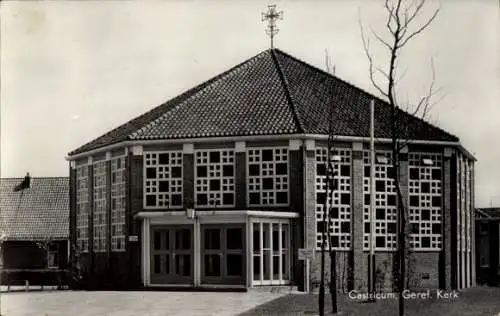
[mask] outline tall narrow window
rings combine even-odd
[[[408,221],[411,226],[410,239],[410,247],[416,250],[440,250],[442,241],[442,226],[441,221],[442,199],[442,155],[429,153],[409,153],[409,165],[408,165],[410,177],[409,182],[409,217]]]
[[[247,150],[247,171],[248,205],[253,206],[287,206],[289,202],[288,193],[288,148],[263,148],[259,149],[253,148]]]
[[[251,231],[253,243],[252,255],[253,285],[273,285],[288,284],[290,275],[289,269],[290,269],[289,247],[290,239],[289,224],[284,220],[263,220],[255,220],[252,225],[253,229]]]
[[[326,240],[326,250],[332,242],[332,248],[338,250],[346,250],[350,249],[351,235],[351,149],[337,149],[332,152],[330,156],[330,164],[333,168],[332,181],[333,187],[329,187],[329,194],[332,198],[332,205],[329,204],[330,214],[331,218],[330,227],[327,227],[328,213],[324,213],[325,201],[329,201],[329,197],[326,196],[326,175],[328,167],[326,166],[327,152],[327,148],[316,148],[316,155],[316,227],[317,225],[316,236],[317,248],[320,249],[322,242],[322,232],[328,228],[330,235],[330,240]],[[325,237],[327,236],[325,231]]]
[[[89,208],[89,192],[88,169],[87,165],[81,165],[76,167],[76,234],[77,246],[79,251],[84,252],[88,252],[89,248],[88,224]]]
[[[122,156],[111,159],[111,247],[112,251],[125,251],[125,221],[126,199],[126,190],[125,186],[126,182],[126,157]]]
[[[363,179],[364,205],[363,209],[364,221],[364,239],[363,246],[364,250],[368,250],[370,246],[370,220],[371,222],[370,204],[371,194],[375,194],[375,208],[373,216],[375,223],[375,229],[374,233],[375,239],[375,249],[380,250],[395,250],[397,245],[397,216],[396,189],[393,178],[394,170],[392,170],[392,154],[389,152],[377,152],[375,156],[386,158],[375,161],[375,192],[371,192],[370,177],[371,164],[369,151],[363,151],[363,157],[364,175]]]
[[[215,207],[219,206],[234,207],[235,203],[235,162],[233,150],[211,150],[209,151],[196,151],[195,156],[195,194],[197,207]]]
[[[94,162],[93,175],[93,202],[94,206],[93,213],[93,248],[95,252],[105,252],[107,247],[107,214],[108,216],[107,207],[106,188],[107,184],[106,169],[106,161]]]
[[[148,152],[144,154],[145,158],[144,162],[144,208],[182,208],[183,200],[183,171],[182,167],[183,163],[183,156],[182,152],[176,151],[167,151],[163,152]]]

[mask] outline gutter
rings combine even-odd
[[[66,156],[65,160],[70,161],[98,153],[104,152],[118,148],[143,145],[168,144],[199,143],[230,142],[244,141],[287,140],[305,140],[309,139],[318,140],[327,140],[329,135],[315,134],[283,134],[281,135],[259,135],[237,136],[205,137],[191,138],[169,139],[141,140],[128,140],[116,143],[91,150],[73,155]],[[464,153],[469,158],[476,161],[473,155],[466,150],[459,142],[451,141],[414,140],[404,140],[411,144],[432,145],[456,147]],[[357,142],[370,142],[370,137],[346,136],[335,136],[336,141]],[[376,138],[376,143],[383,144],[392,142],[391,138]]]

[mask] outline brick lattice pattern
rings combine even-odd
[[[288,148],[266,148],[264,149],[250,149],[247,151],[248,197],[248,204],[252,206],[288,206],[289,201],[288,194],[289,183],[288,172]]]
[[[230,207],[234,207],[235,203],[235,156],[233,150],[212,150],[208,151],[196,151],[195,156],[195,205],[198,207],[214,207],[219,206]]]
[[[329,227],[327,227],[328,218],[325,218],[324,205],[326,197],[326,178],[327,168],[326,164],[327,160],[327,148],[316,148],[316,155],[316,248],[321,250],[322,238],[322,233],[326,227],[329,230],[330,240],[326,240],[325,243],[328,249],[330,241],[334,250],[348,250],[351,246],[351,165],[352,153],[350,149],[335,149],[330,156],[330,164],[333,168],[333,172],[335,187],[328,190],[335,189],[329,194],[333,200],[328,197],[329,203],[331,210],[331,222]],[[340,161],[334,161],[334,157],[339,157]]]
[[[392,155],[389,151],[376,151],[376,157],[384,157],[387,161],[382,163],[377,160],[375,163],[375,250],[381,250],[392,251],[396,249],[397,245],[397,208],[396,204],[397,194],[393,178]],[[363,211],[364,221],[363,250],[369,250],[370,245],[370,195],[371,191],[370,184],[370,151],[363,151],[363,164],[364,168],[363,187],[364,196]]]
[[[126,186],[125,188],[126,180],[126,156],[119,157],[111,159],[111,251],[125,251],[125,222],[126,200]]]
[[[442,154],[416,153],[409,153],[409,160],[409,225],[411,226],[410,239],[410,247],[416,250],[441,250],[442,246],[442,227],[441,223],[442,217]]]
[[[180,151],[166,151],[164,152],[148,152],[144,154],[145,158],[144,161],[145,170],[144,175],[144,208],[181,208],[183,201],[183,153]]]
[[[107,184],[106,161],[101,161],[94,163],[93,171],[93,250],[96,252],[105,252],[107,248],[107,218],[108,214],[107,209]]]
[[[77,240],[78,250],[82,252],[88,252],[89,248],[89,241],[88,230],[89,224],[88,220],[90,204],[89,206],[89,191],[88,166],[83,165],[76,168],[76,220]]]

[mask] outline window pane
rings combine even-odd
[[[233,166],[231,165],[224,165],[223,168],[223,176],[226,177],[230,177],[234,176]]]
[[[288,192],[277,192],[276,195],[276,202],[279,204],[284,204],[288,203]]]
[[[279,275],[280,267],[279,263],[280,257],[279,255],[277,256],[273,256],[272,265],[273,263],[273,280],[279,280]]]
[[[288,274],[288,252],[283,252],[282,255],[282,278],[283,280],[287,280],[289,279]]]
[[[168,254],[164,256],[165,261],[164,268],[165,268],[164,273],[166,274],[170,274],[170,255]]]
[[[272,235],[273,233],[272,240],[272,247],[273,251],[279,251],[279,224],[275,223],[273,224],[272,225],[272,231],[273,229]]]
[[[242,229],[240,228],[234,228],[230,229],[227,229],[226,235],[226,239],[227,249],[242,249],[243,247],[243,236]]]
[[[270,247],[270,224],[268,223],[264,223],[263,226],[263,248],[265,249],[269,249]]]
[[[205,255],[204,265],[205,275],[206,276],[220,276],[221,274],[220,255],[218,254],[212,254],[210,255]]]
[[[249,167],[249,175],[252,176],[256,176],[260,175],[260,170],[259,165],[257,165],[251,164]]]
[[[155,255],[154,258],[154,273],[157,274],[161,273],[161,256],[159,255]]]
[[[227,257],[226,261],[227,263],[226,267],[228,276],[242,276],[243,274],[243,262],[242,255],[240,254],[228,254]]]
[[[268,250],[266,251],[264,251],[264,259],[263,266],[264,280],[270,280],[270,251]]]
[[[187,250],[191,248],[191,237],[190,230],[188,229],[177,229],[176,232],[175,249],[182,249]]]
[[[279,163],[277,164],[276,165],[276,174],[279,175],[286,175],[287,173],[287,167],[288,167],[286,163]]]
[[[260,223],[253,223],[253,250],[256,251],[260,251]]]
[[[161,239],[162,235],[161,232],[157,231],[155,232],[154,233],[154,249],[156,250],[160,250],[161,248]]]
[[[205,249],[220,249],[220,229],[205,229],[204,244]]]
[[[184,276],[190,276],[191,274],[191,260],[190,262],[191,256],[188,254],[184,255],[176,255],[175,258],[175,272],[177,275]]]
[[[255,256],[254,254],[253,259],[253,267],[254,273],[253,280],[260,280],[260,256]]]
[[[282,247],[283,249],[287,249],[288,248],[289,240],[289,225],[287,224],[282,224]]]
[[[232,193],[224,193],[223,196],[223,204],[226,205],[233,205],[234,203],[234,194]]]

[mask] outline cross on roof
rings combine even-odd
[[[271,48],[273,48],[273,43],[274,35],[278,33],[279,30],[276,25],[276,20],[282,20],[283,18],[283,11],[276,11],[276,5],[268,5],[268,11],[264,13],[262,13],[262,21],[268,21],[268,25],[266,29],[266,34],[270,35],[271,43]]]

